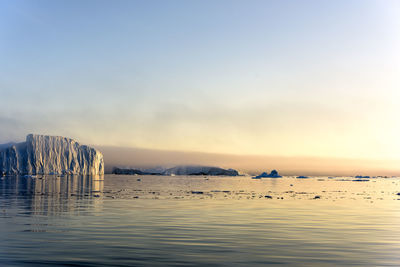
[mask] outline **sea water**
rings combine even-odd
[[[351,177],[312,177],[308,179],[298,179],[294,177],[254,179],[248,176],[230,177],[190,176],[126,176],[106,175],[102,177],[65,176],[25,177],[0,177],[0,266],[49,266],[53,265],[84,266],[248,266],[254,265],[307,266],[357,265],[362,266],[400,266],[400,194],[400,178],[390,178],[355,179]]]

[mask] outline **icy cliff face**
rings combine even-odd
[[[104,165],[103,156],[98,150],[82,145],[71,139],[57,136],[33,135],[31,134],[26,137],[26,142],[0,147],[0,174],[71,174],[94,175],[100,175],[104,174]]]

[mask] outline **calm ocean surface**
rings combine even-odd
[[[122,176],[106,175],[103,180],[84,177],[58,177],[51,176],[43,178],[0,177],[0,266],[48,266],[55,265],[78,266],[241,266],[259,265],[310,266],[354,265],[363,266],[400,266],[400,194],[400,178],[378,178],[360,182],[348,177],[315,177],[308,179],[297,179],[293,177],[254,179],[250,177],[210,177]]]

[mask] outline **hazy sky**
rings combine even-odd
[[[0,142],[23,140],[27,132],[68,136],[89,144],[242,154],[296,156],[314,156],[400,159],[400,1],[320,1],[182,1],[11,1],[0,0]]]

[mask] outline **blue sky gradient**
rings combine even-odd
[[[242,154],[400,159],[399,122],[400,24],[400,1],[38,1],[2,1],[0,6],[0,142],[22,140],[28,132],[69,136],[91,144]]]

